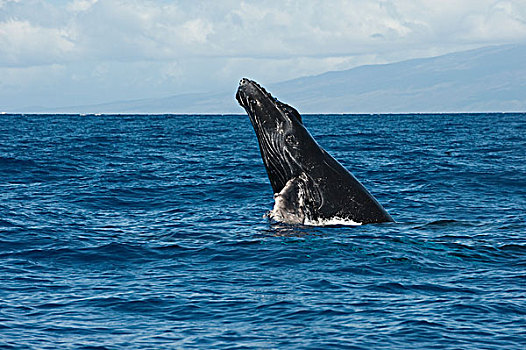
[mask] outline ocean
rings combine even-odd
[[[304,123],[321,146],[352,172],[390,213],[397,223],[325,227],[284,225],[263,217],[273,207],[273,195],[247,115],[0,115],[0,349],[390,349],[523,349],[526,345],[526,114],[480,114],[354,115],[303,115]]]

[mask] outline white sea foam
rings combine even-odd
[[[303,224],[309,226],[335,226],[339,225],[350,226],[358,226],[362,225],[362,223],[353,221],[354,220],[336,217],[326,219],[308,220],[307,218]]]
[[[298,216],[284,215],[282,211],[281,211],[275,207],[271,211],[267,212],[263,217],[267,217],[275,221],[290,224],[299,224],[309,226],[359,226],[363,223],[352,221],[354,220],[344,218],[336,217],[312,220],[305,218],[301,221]]]

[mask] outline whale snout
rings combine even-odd
[[[239,83],[239,87],[241,87],[250,83],[252,81],[246,78],[242,78]]]
[[[251,80],[246,78],[242,78],[239,83],[239,86],[237,90],[236,97],[237,100],[242,107],[247,108],[251,102],[248,101],[255,102],[257,97],[260,93],[255,82]]]

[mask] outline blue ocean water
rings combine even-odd
[[[256,348],[435,349],[524,349],[526,337],[526,114],[444,114],[436,115],[305,115],[304,123],[320,144],[363,182],[398,222],[354,227],[304,227],[272,223],[262,216],[273,206],[272,192],[261,160],[256,139],[247,116],[165,115],[153,116],[1,115],[0,123],[0,349],[114,349],[213,348],[252,349]]]

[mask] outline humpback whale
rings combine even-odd
[[[275,205],[268,215],[274,220],[291,224],[315,225],[380,223],[394,221],[390,215],[355,177],[321,147],[317,143],[304,126],[300,115],[295,108],[276,99],[255,81],[244,78],[240,81],[236,96],[237,100],[247,113],[254,129],[259,143],[260,151],[274,194]]]

